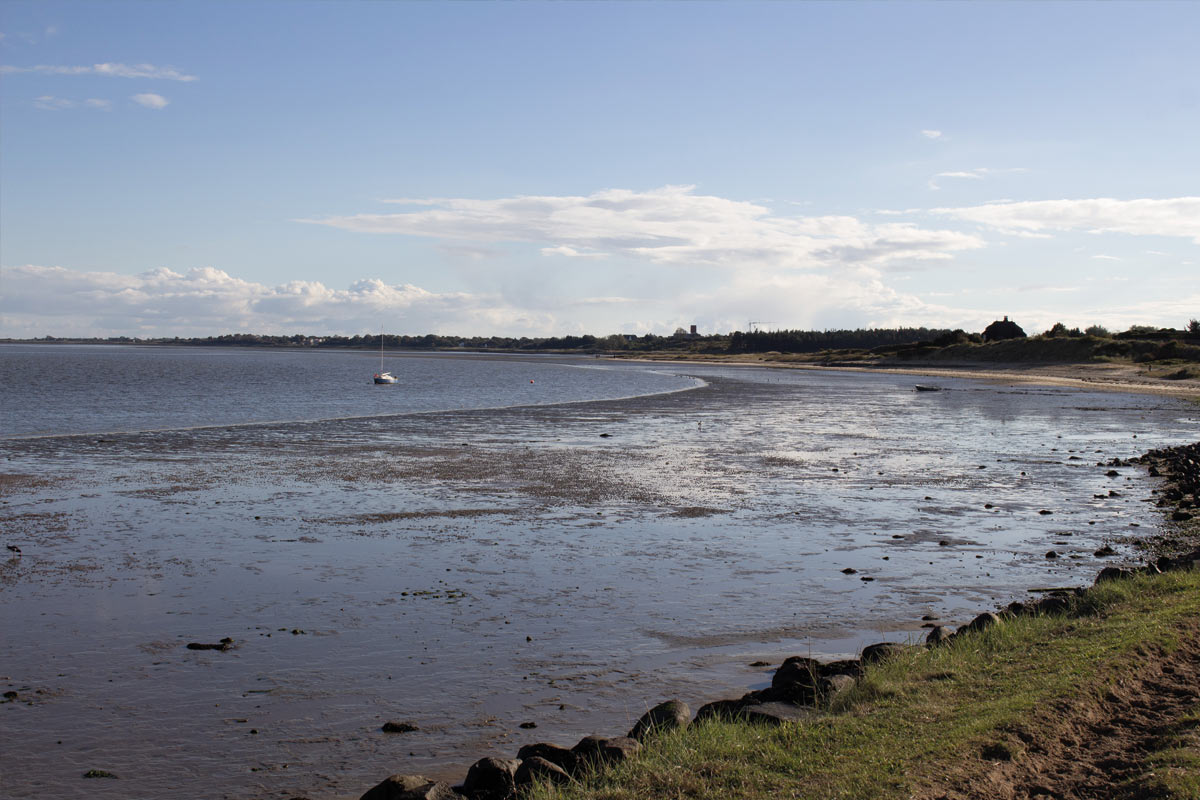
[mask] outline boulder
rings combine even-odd
[[[977,617],[965,626],[965,629],[972,632],[981,631],[999,624],[1001,620],[997,614],[990,612],[985,612],[977,616]]]
[[[872,664],[891,659],[910,651],[912,647],[898,643],[884,642],[870,645],[863,649],[861,660],[862,664]]]
[[[1111,580],[1122,580],[1134,577],[1137,573],[1131,569],[1115,567],[1107,567],[1099,572],[1095,580],[1096,584]]]
[[[835,674],[828,677],[822,678],[820,683],[819,690],[820,696],[828,703],[838,696],[852,688],[855,683],[855,678],[847,674]]]
[[[518,751],[517,758],[523,762],[535,758],[539,758],[549,762],[569,774],[573,774],[576,768],[578,759],[574,752],[570,749],[549,743],[537,743],[524,746]]]
[[[930,647],[936,646],[948,642],[956,635],[954,630],[945,626],[937,626],[930,631],[926,638],[926,645]]]
[[[557,785],[562,785],[572,782],[570,774],[557,764],[539,756],[532,756],[521,761],[514,776],[516,786],[523,787],[538,781],[551,783]]]
[[[1071,604],[1068,598],[1060,595],[1048,595],[1040,600],[1035,606],[1037,613],[1046,614],[1060,614],[1065,613],[1070,610]]]
[[[741,699],[722,699],[704,705],[697,711],[696,722],[712,719],[732,720],[737,718],[741,710],[747,703]]]
[[[515,774],[521,762],[515,759],[502,759],[489,757],[481,759],[470,767],[462,786],[463,793],[482,800],[504,800],[515,794]]]
[[[577,769],[587,766],[596,767],[601,767],[627,760],[640,750],[641,744],[637,740],[627,737],[620,737],[608,738],[593,735],[585,737],[572,749],[578,760]]]
[[[769,702],[745,705],[739,714],[739,718],[753,724],[759,724],[773,726],[803,721],[811,718],[817,713],[815,709],[797,706],[789,703]]]
[[[853,677],[860,677],[862,673],[862,663],[857,659],[846,659],[820,664],[820,675],[823,677],[829,677],[844,674]]]
[[[362,795],[360,800],[461,800],[448,784],[429,781],[421,776],[396,774],[389,777]]]
[[[821,663],[813,659],[797,656],[793,656],[786,659],[772,677],[772,689],[787,689],[798,684],[814,689],[821,674]]]
[[[686,703],[676,700],[669,700],[658,705],[646,712],[629,732],[628,737],[640,741],[652,733],[671,730],[686,727],[691,719],[691,709]]]

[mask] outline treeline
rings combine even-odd
[[[776,351],[782,353],[811,353],[825,350],[866,349],[946,340],[957,341],[956,332],[946,329],[929,329],[923,327],[915,328],[834,330],[824,331],[809,331],[799,330],[735,332],[729,336],[728,353],[756,353]]]
[[[68,343],[261,347],[328,349],[379,349],[381,345],[386,349],[502,351],[513,352],[644,352],[684,350],[700,353],[744,354],[773,352],[798,354],[837,350],[868,350],[883,353],[982,343],[981,335],[958,330],[903,327],[862,329],[816,330],[739,331],[726,335],[696,335],[680,329],[669,336],[617,334],[601,337],[590,335],[550,337],[523,337],[372,334],[348,336],[272,335],[240,333],[203,337],[130,338],[126,336],[86,339],[48,336],[26,341]],[[1191,319],[1184,330],[1134,326],[1124,332],[1112,333],[1096,325],[1081,331],[1058,323],[1034,339],[1089,337],[1120,340],[1200,342],[1200,322]]]

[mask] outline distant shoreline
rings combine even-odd
[[[981,380],[1013,384],[1027,384],[1059,386],[1107,391],[1149,394],[1200,399],[1200,379],[1169,380],[1152,377],[1153,372],[1132,364],[1109,363],[1087,364],[1080,363],[1046,364],[977,362],[933,365],[927,363],[850,365],[843,363],[799,362],[744,359],[718,359],[675,355],[667,357],[617,357],[622,360],[650,363],[693,363],[790,369],[908,375],[925,377]]]

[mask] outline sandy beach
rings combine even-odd
[[[620,358],[651,363],[702,363],[773,368],[826,371],[861,372],[941,378],[959,378],[1002,383],[1073,387],[1097,390],[1191,398],[1200,398],[1200,379],[1167,379],[1172,370],[1160,369],[1158,373],[1146,366],[1127,363],[1090,363],[1044,364],[981,362],[958,364],[929,363],[921,364],[876,364],[861,366],[834,363],[804,362],[773,359],[769,356],[756,359],[741,357],[713,358],[674,355],[658,358]]]

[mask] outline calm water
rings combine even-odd
[[[916,393],[907,377],[683,365],[643,366],[556,358],[397,357],[393,371],[461,385],[451,399],[428,396],[410,413],[364,416],[354,403],[416,402],[365,383],[379,363],[363,355],[221,352],[198,353],[217,414],[187,392],[166,390],[180,410],[147,409],[136,387],[111,386],[111,407],[95,407],[71,387],[81,421],[57,424],[25,403],[25,432],[138,430],[142,433],[0,440],[0,529],[25,552],[0,563],[0,685],[22,699],[0,706],[0,786],[14,798],[159,797],[185,790],[205,797],[351,799],[394,771],[460,777],[471,762],[541,739],[570,745],[585,733],[622,734],[645,708],[671,696],[696,704],[764,684],[771,673],[748,664],[793,655],[849,656],[869,642],[919,637],[924,613],[957,624],[1039,587],[1086,584],[1107,561],[1092,554],[1104,542],[1130,559],[1133,538],[1154,533],[1153,484],[1136,468],[1111,476],[1100,462],[1199,437],[1196,406],[1164,398],[947,380],[941,393]],[[245,387],[269,362],[278,374],[307,374],[327,387],[319,414],[267,382],[254,394]],[[151,363],[174,371],[177,351],[97,351],[75,350],[81,362]],[[239,642],[228,654],[187,651],[183,644],[226,636]],[[421,731],[395,737],[378,732],[384,720],[413,721]],[[119,781],[82,780],[92,767],[116,772]],[[291,422],[238,426],[234,421],[282,419]]]
[[[401,413],[504,407],[614,398],[678,390],[696,385],[695,381],[645,369],[613,369],[606,363],[524,356],[455,354],[439,355],[384,353],[384,368],[400,377],[400,384],[377,386],[371,381],[381,362],[378,352],[118,346],[0,345],[0,434],[4,437],[189,428],[200,426],[374,416]]]

